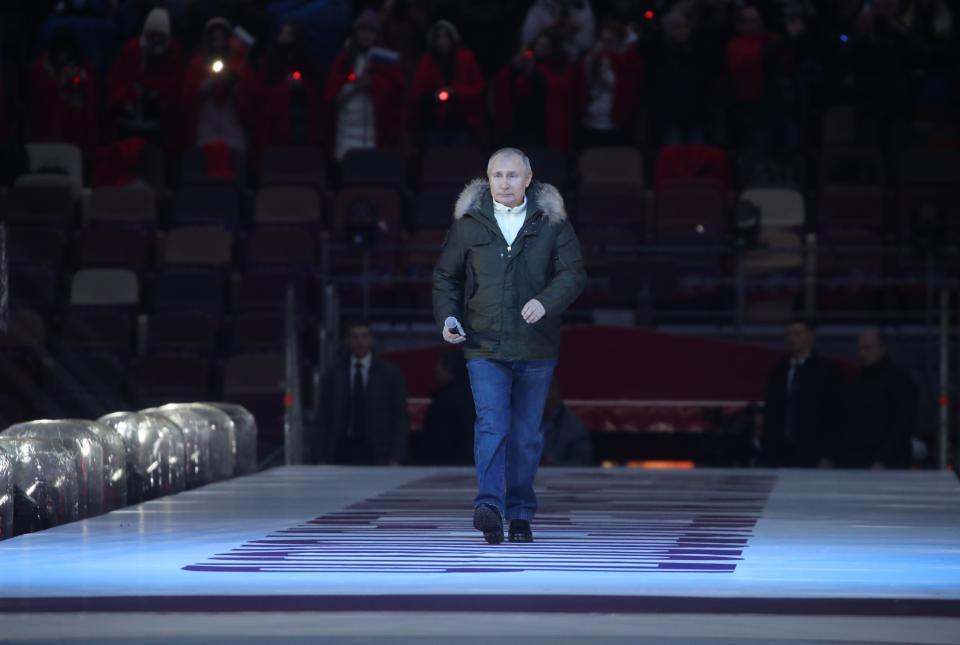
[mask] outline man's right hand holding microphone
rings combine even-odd
[[[463,329],[457,318],[450,316],[445,319],[442,334],[445,341],[452,344],[459,344],[466,341],[466,337]]]

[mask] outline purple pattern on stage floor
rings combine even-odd
[[[776,475],[601,471],[567,472],[559,473],[542,472],[538,485],[541,508],[534,522],[536,541],[532,544],[488,546],[471,526],[470,502],[475,484],[473,477],[457,474],[429,476],[293,527],[280,530],[184,569],[202,572],[269,572],[322,573],[326,572],[417,573],[562,572],[672,572],[729,573],[736,570],[776,481]]]

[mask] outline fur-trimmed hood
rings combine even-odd
[[[558,190],[552,185],[548,183],[533,181],[527,190],[528,203],[532,204],[534,208],[542,210],[552,225],[566,221],[567,217],[563,198]],[[454,219],[461,219],[466,213],[481,210],[484,197],[490,195],[488,180],[477,178],[467,184],[457,199],[453,213]]]

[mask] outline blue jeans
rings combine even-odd
[[[540,427],[546,398],[557,360],[500,361],[485,359],[471,359],[467,363],[476,411],[474,451],[478,482],[478,492],[474,505],[488,504],[497,508],[505,519],[532,519],[537,509],[537,500],[533,486],[543,447],[543,438]]]

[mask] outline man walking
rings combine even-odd
[[[487,180],[476,179],[465,188],[456,203],[453,222],[434,270],[433,308],[445,342],[463,343],[476,411],[474,450],[479,490],[474,502],[474,525],[491,545],[503,541],[503,518],[509,519],[509,541],[532,542],[530,523],[538,506],[533,484],[544,441],[540,429],[544,405],[558,355],[561,316],[583,290],[586,278],[580,247],[558,190],[549,184],[534,182],[529,159],[521,150],[506,147],[492,154],[487,166]]]

